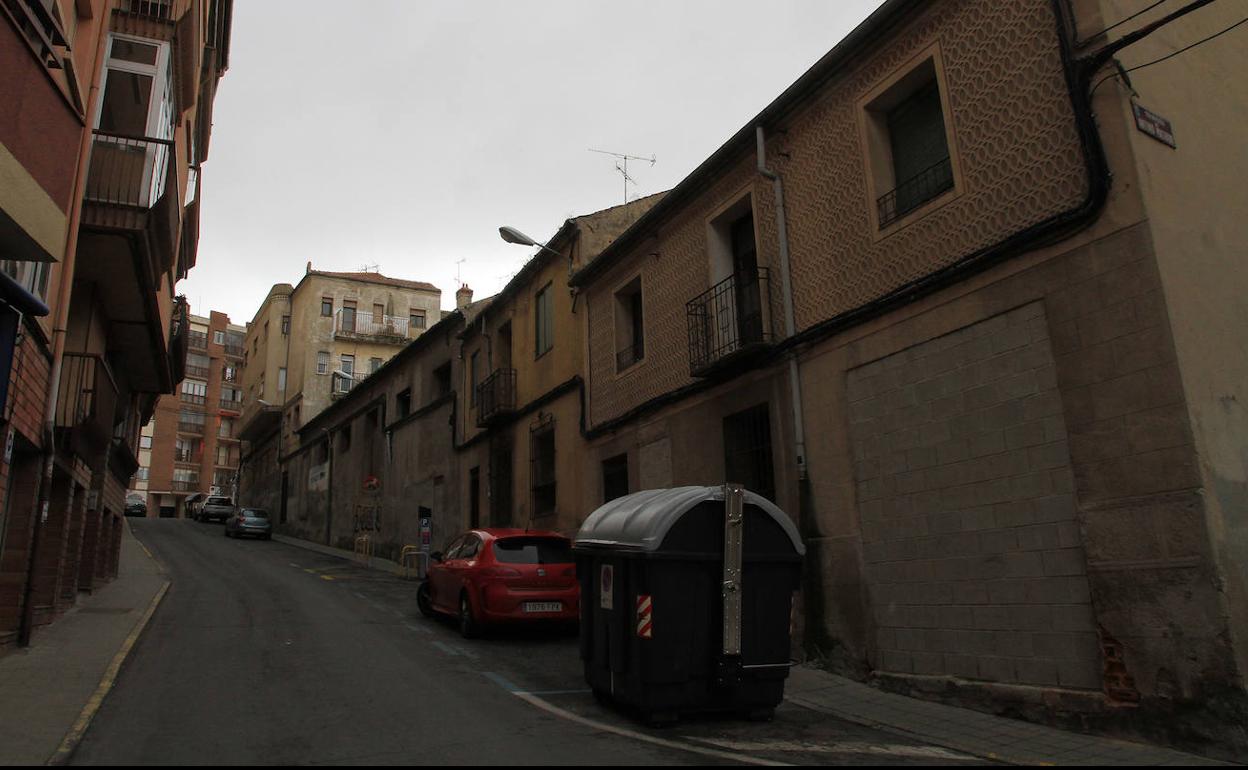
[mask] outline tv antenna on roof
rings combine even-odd
[[[373,264],[365,264],[359,267],[359,271],[367,273],[379,273],[380,264],[375,263]]]
[[[648,158],[592,148],[588,148],[589,151],[612,156],[619,159],[615,164],[616,170],[620,172],[623,178],[624,190],[624,203],[628,204],[628,187],[630,183],[636,186],[636,182],[628,173],[628,160],[636,160],[647,161],[652,167],[656,162],[656,156],[653,155]]]
[[[461,275],[461,271],[462,265],[466,262],[466,258],[461,258],[456,261],[457,270],[455,279],[457,286],[462,288],[464,285]]]

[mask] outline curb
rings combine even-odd
[[[44,764],[52,766],[64,765],[69,762],[106,697],[114,686],[121,667],[128,658],[172,584],[170,579],[165,580],[107,668],[96,690],[88,700],[79,716],[64,737],[60,745]],[[136,541],[162,574],[168,574],[164,566],[136,536]]]

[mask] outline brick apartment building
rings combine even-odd
[[[231,0],[99,0],[38,2],[21,0],[0,5],[0,104],[0,241],[5,276],[0,378],[9,386],[3,415],[7,447],[0,468],[0,649],[30,641],[32,629],[55,619],[74,604],[78,591],[89,591],[116,574],[126,485],[136,468],[140,426],[151,416],[158,394],[172,392],[183,377],[188,327],[187,309],[172,287],[196,262],[199,172],[210,142],[212,100],[228,63]]]
[[[241,454],[238,420],[244,405],[242,394],[243,345],[246,327],[230,323],[228,316],[212,310],[208,317],[190,315],[186,375],[177,393],[160,396],[153,419],[143,428],[139,457],[140,467],[131,483],[131,491],[141,495],[150,517],[183,517],[189,513],[188,505],[214,493],[234,497]]]

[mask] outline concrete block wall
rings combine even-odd
[[[891,672],[954,676],[1000,682],[1096,689],[1100,686],[1100,659],[1078,523],[1068,445],[1043,304],[1033,302],[847,372],[848,414],[862,527],[862,548],[874,612],[879,669]]]

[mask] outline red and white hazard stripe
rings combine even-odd
[[[650,595],[638,595],[636,603],[637,611],[637,633],[638,637],[648,639],[652,638],[652,599]]]

